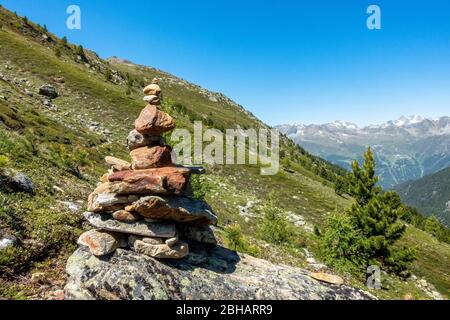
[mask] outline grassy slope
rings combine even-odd
[[[37,185],[36,197],[0,194],[0,227],[17,236],[27,249],[31,241],[39,243],[26,253],[32,256],[27,263],[13,258],[9,265],[14,272],[4,274],[0,283],[0,296],[29,297],[41,291],[40,286],[29,283],[29,275],[37,270],[47,271],[51,268],[57,270],[54,283],[57,288],[64,275],[61,263],[73,249],[76,237],[82,230],[81,215],[72,213],[57,200],[84,201],[105,169],[103,157],[109,154],[128,158],[123,141],[143,105],[139,86],[135,86],[130,96],[125,95],[125,86],[106,81],[104,75],[81,63],[75,63],[68,48],[61,58],[55,57],[52,48],[39,44],[8,29],[0,31],[0,65],[9,64],[11,68],[0,71],[12,78],[25,78],[31,83],[18,86],[10,82],[0,81],[0,95],[7,96],[7,101],[0,101],[0,154],[6,154],[11,160],[11,166],[28,174]],[[282,171],[276,176],[264,177],[259,175],[258,168],[246,166],[211,167],[206,177],[210,189],[206,197],[220,217],[219,228],[231,222],[238,222],[249,239],[259,248],[259,256],[278,263],[307,266],[299,246],[270,246],[253,238],[257,219],[246,219],[239,215],[237,205],[244,205],[250,200],[259,200],[262,205],[270,191],[276,191],[282,208],[304,216],[308,222],[320,225],[327,212],[348,206],[351,201],[336,196],[329,183],[304,166],[293,163],[285,164],[296,172],[290,173]],[[166,102],[164,106],[177,120],[178,127],[190,127],[190,119],[170,108],[172,103],[180,103],[200,117],[211,117],[217,126],[234,127],[235,122],[244,127],[262,126],[260,122],[233,104],[222,100],[215,102],[200,92],[198,87],[171,81],[172,77],[153,69],[113,63],[111,67],[138,79],[150,79],[155,76],[163,77],[162,85]],[[425,249],[417,264],[419,274],[432,282],[445,294],[450,287],[449,275],[444,272],[449,268],[449,251],[446,245],[435,246],[429,236],[422,239]],[[48,82],[57,86],[60,96],[54,102],[59,108],[55,112],[43,106],[36,94],[31,98],[24,94],[24,87],[35,93],[40,85]],[[384,298],[401,297],[404,292],[415,292],[416,298],[425,297],[413,285],[390,279],[401,290],[377,293]],[[87,128],[91,122],[98,122],[113,133],[108,141],[103,134],[91,131]],[[298,230],[302,244],[314,249],[314,237]],[[434,250],[441,257],[434,268],[424,267],[431,264],[429,256]],[[80,179],[70,173],[74,163],[80,166],[84,178]],[[289,155],[297,152],[292,143],[284,140],[283,147]],[[311,157],[301,153],[296,156],[304,163],[311,164]],[[409,244],[416,242],[416,238],[408,236],[405,240]],[[62,76],[65,83],[55,82],[54,76]],[[54,190],[55,185],[64,189],[64,194]],[[2,254],[0,260],[17,256]],[[357,285],[362,285],[359,280],[347,279]],[[255,212],[261,212],[261,207],[256,205]]]
[[[448,168],[414,181],[404,183],[395,187],[395,189],[399,194],[404,202],[418,209],[428,215],[435,215],[441,219],[446,225],[450,225],[450,213],[447,209],[447,202],[450,201],[450,168]]]

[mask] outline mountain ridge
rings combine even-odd
[[[423,213],[429,216],[434,215],[442,221],[448,226],[450,225],[450,168],[447,168],[435,173],[414,181],[409,181],[399,185],[394,188],[398,193],[404,202],[418,209]]]
[[[332,127],[343,128],[353,130],[375,129],[380,128],[385,128],[390,126],[403,127],[407,127],[417,125],[424,122],[430,122],[440,127],[442,127],[442,122],[447,127],[450,116],[443,116],[431,118],[432,117],[425,117],[418,115],[412,115],[410,116],[401,116],[395,120],[389,120],[380,124],[372,124],[361,126],[353,122],[342,120],[337,120],[330,122],[319,124],[308,124],[297,122],[291,124],[287,123],[274,126],[277,127],[295,127],[299,128],[316,127]],[[442,134],[450,133],[450,131],[444,131]],[[446,130],[447,128],[441,128]]]
[[[411,116],[389,121],[379,125],[370,125],[361,128],[352,123],[341,121],[319,125],[280,125],[275,127],[310,152],[344,168],[350,169],[351,163],[354,159],[361,160],[360,156],[364,149],[370,146],[374,149],[378,165],[378,173],[380,177],[380,184],[387,189],[406,181],[418,179],[450,166],[450,117],[445,116],[435,119],[425,118],[418,116]]]

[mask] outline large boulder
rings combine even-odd
[[[51,99],[54,99],[58,97],[58,92],[57,92],[55,87],[49,84],[46,84],[39,88],[39,94],[42,95]]]
[[[187,197],[167,197],[149,196],[140,199],[131,205],[125,208],[127,211],[136,212],[145,218],[167,220],[186,223],[187,222],[194,222],[198,224],[217,224],[217,218],[208,204],[204,201]]]
[[[12,193],[20,192],[33,194],[35,192],[35,188],[33,183],[31,179],[25,175],[25,174],[8,169],[0,169],[0,191]]]
[[[189,244],[191,248],[189,255],[185,259],[161,261],[135,252],[118,249],[113,254],[99,258],[91,254],[87,248],[79,248],[69,259],[67,264],[68,282],[65,288],[66,299],[102,299],[145,300],[217,300],[229,299],[268,300],[283,299],[302,300],[313,299],[317,300],[352,299],[375,299],[370,293],[344,285],[334,285],[314,280],[308,271],[290,266],[278,265],[246,255],[241,255],[221,247],[207,248],[197,248]]]

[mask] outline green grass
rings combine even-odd
[[[400,245],[413,246],[418,248],[418,258],[413,267],[413,273],[418,276],[424,278],[435,286],[438,291],[450,298],[450,245],[439,241],[422,231],[412,227],[409,227],[404,238],[401,241]]]

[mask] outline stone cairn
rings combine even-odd
[[[88,248],[94,256],[102,256],[112,253],[118,248],[129,249],[141,254],[160,259],[182,259],[189,255],[189,243],[217,244],[210,226],[217,223],[217,218],[205,201],[191,198],[190,175],[202,173],[202,168],[189,168],[175,165],[172,159],[172,150],[165,142],[161,134],[173,130],[175,126],[173,118],[160,110],[161,90],[158,84],[158,80],[154,79],[144,90],[145,96],[144,100],[148,103],[135,122],[135,128],[126,139],[132,163],[112,157],[105,157],[110,170],[101,178],[101,182],[88,199],[88,211],[84,215],[87,220],[95,229],[82,234],[77,243]]]

